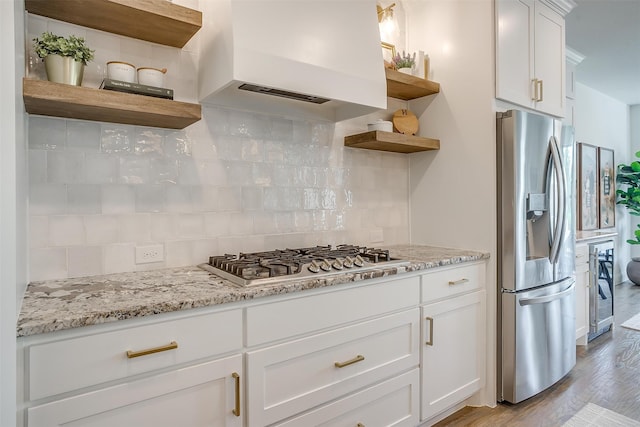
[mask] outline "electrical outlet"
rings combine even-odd
[[[135,263],[138,264],[150,263],[161,262],[164,260],[164,246],[161,244],[156,245],[140,246],[136,247]]]
[[[371,243],[381,243],[384,241],[383,230],[381,229],[370,230],[370,239]]]

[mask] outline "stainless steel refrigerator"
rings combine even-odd
[[[574,251],[575,217],[575,165],[573,129],[549,117],[517,110],[497,114],[498,220],[498,400],[516,403],[526,399],[551,386],[568,373],[575,366],[575,264]]]

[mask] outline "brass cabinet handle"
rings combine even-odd
[[[460,279],[455,281],[449,281],[448,283],[450,286],[455,285],[467,283],[469,282],[469,279],[465,278]]]
[[[238,373],[234,372],[233,371],[232,376],[235,380],[235,407],[232,411],[232,412],[235,416],[240,417],[241,412],[240,411],[240,377]]]
[[[365,425],[361,423],[358,423],[356,427],[365,427]]]
[[[427,317],[425,318],[428,322],[429,320],[429,339],[425,344],[429,346],[433,346],[433,327],[434,319],[431,317]]]
[[[539,100],[538,87],[539,89],[538,82],[539,80],[534,78],[533,80],[532,78],[533,90],[534,93],[532,99],[533,101],[537,101]]]
[[[543,80],[538,80],[538,81],[540,88],[539,95],[539,99],[536,101],[542,102],[543,100]]]
[[[147,355],[165,351],[179,348],[177,342],[173,341],[166,345],[157,347],[138,351],[127,350],[126,354],[127,358],[133,358]]]
[[[334,366],[338,368],[342,368],[359,362],[365,360],[364,356],[360,355],[357,355],[356,357],[347,361],[343,362],[336,362],[335,361]]]

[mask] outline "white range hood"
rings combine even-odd
[[[200,2],[203,15],[203,26],[200,32],[199,97],[202,104],[212,104],[294,118],[335,122],[386,109],[386,84],[378,26],[375,0],[204,0]]]

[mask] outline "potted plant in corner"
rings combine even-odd
[[[616,179],[619,186],[627,186],[623,189],[618,188],[616,192],[617,198],[616,204],[625,206],[629,211],[631,215],[640,216],[640,161],[635,160],[628,165],[622,164],[618,164]],[[640,285],[640,257],[632,257],[631,261],[627,265],[626,270],[628,278],[636,285]],[[627,239],[627,243],[634,245],[640,245],[640,223],[634,233],[634,239]],[[640,159],[640,150],[634,155]]]
[[[407,54],[403,51],[401,56],[398,52],[393,58],[393,63],[398,71],[407,74],[412,74],[413,67],[415,66],[415,58],[416,54],[411,55]]]
[[[34,48],[36,53],[39,57],[44,59],[47,77],[49,81],[80,86],[82,81],[84,66],[94,58],[94,51],[90,49],[86,46],[84,38],[71,35],[67,38],[56,35],[50,32],[44,32],[40,38],[34,38]]]

